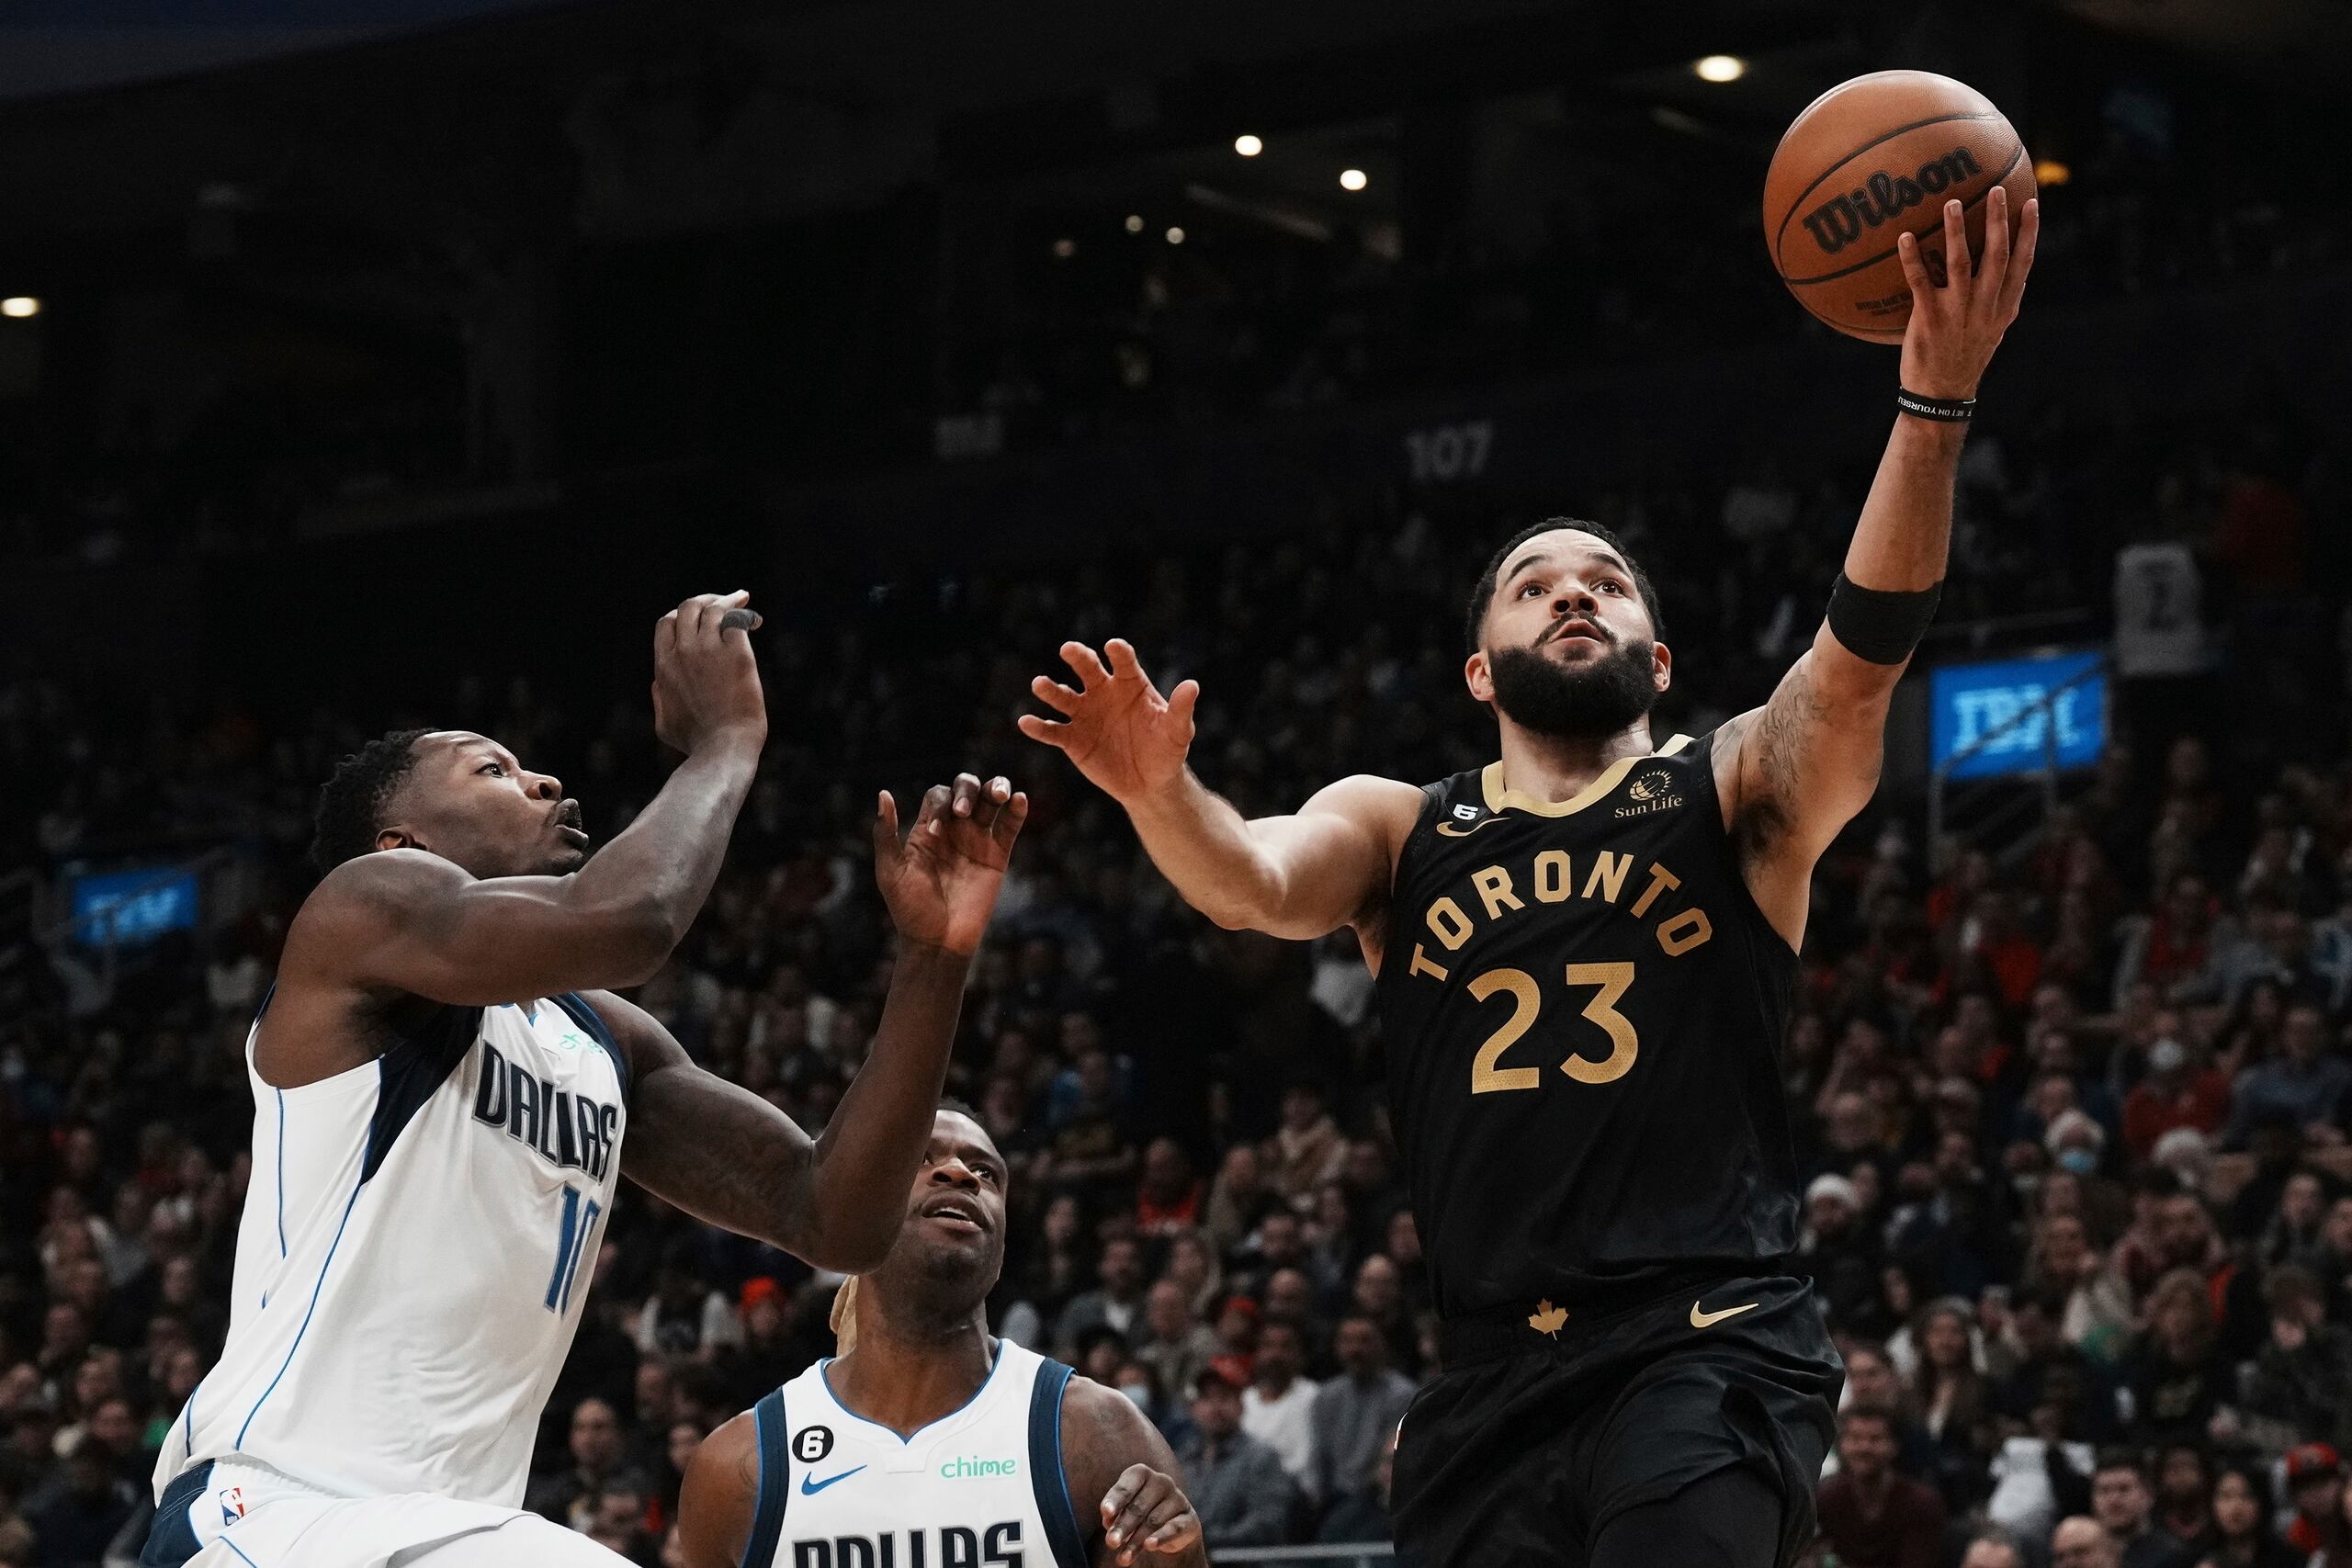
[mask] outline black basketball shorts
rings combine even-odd
[[[1623,1509],[1666,1500],[1688,1484],[1730,1466],[1751,1466],[1784,1500],[1779,1542],[1757,1561],[1789,1563],[1815,1535],[1814,1489],[1835,1437],[1835,1409],[1845,1374],[1807,1280],[1778,1277],[1710,1280],[1605,1311],[1498,1313],[1446,1325],[1444,1370],[1416,1399],[1403,1422],[1396,1461],[1393,1502],[1399,1554],[1424,1568],[1583,1568],[1592,1537]]]

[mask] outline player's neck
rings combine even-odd
[[[829,1382],[835,1397],[854,1415],[908,1436],[968,1404],[989,1378],[1000,1348],[988,1333],[984,1316],[979,1311],[951,1324],[899,1324],[876,1310],[870,1296],[862,1296],[855,1348],[831,1366]]]
[[[1655,750],[1646,715],[1611,735],[1591,737],[1560,737],[1529,730],[1503,717],[1498,726],[1504,785],[1507,789],[1551,804],[1573,799],[1613,763],[1623,758],[1647,755]]]

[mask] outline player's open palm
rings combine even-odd
[[[1122,803],[1140,799],[1180,776],[1194,733],[1194,708],[1199,693],[1198,683],[1187,679],[1164,698],[1143,671],[1131,646],[1114,637],[1105,645],[1102,658],[1080,642],[1065,643],[1060,651],[1080,680],[1077,690],[1042,675],[1032,682],[1035,698],[1066,717],[1058,723],[1035,716],[1022,715],[1017,723],[1023,734],[1063,751],[1090,781]]]
[[[1898,236],[1898,254],[1914,300],[1901,351],[1901,387],[1922,397],[1952,400],[1974,399],[1982,374],[2018,312],[2036,251],[2039,231],[2039,200],[2029,199],[2016,220],[2014,238],[2006,189],[1996,185],[1986,196],[1982,252],[1972,256],[1962,202],[1945,203],[1942,266],[1936,269],[1912,232]]]
[[[897,803],[886,790],[879,796],[874,828],[876,882],[899,932],[905,938],[967,956],[977,951],[989,923],[1013,844],[1028,814],[1028,798],[1000,775],[985,784],[969,773],[959,775],[953,785],[934,785],[925,794],[914,826],[901,838]]]

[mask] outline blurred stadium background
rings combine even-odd
[[[724,879],[686,948],[639,996],[704,1060],[821,1124],[871,1032],[887,946],[863,847],[865,804],[964,765],[1010,771],[1038,796],[954,1069],[1017,1165],[1001,1326],[1130,1389],[1178,1445],[1221,1562],[1322,1541],[1386,1555],[1381,1435],[1430,1359],[1421,1268],[1377,1100],[1381,1054],[1354,951],[1219,932],[1171,899],[1116,813],[1010,726],[1062,637],[1128,636],[1156,672],[1204,682],[1200,772],[1249,809],[1283,809],[1347,771],[1424,779],[1485,760],[1492,730],[1460,691],[1458,606],[1476,561],[1520,522],[1566,510],[1623,532],[1660,582],[1679,658],[1670,728],[1695,732],[1759,698],[1814,627],[1887,423],[1894,358],[1813,324],[1765,265],[1756,198],[1778,132],[1821,89],[1868,68],[1923,66],[1984,89],[2037,154],[2048,225],[2038,273],[1969,445],[1945,610],[1905,690],[1880,799],[1822,865],[1785,1074],[1810,1176],[1806,1250],[1862,1393],[1901,1406],[1894,1490],[1830,1483],[1820,1557],[1853,1567],[1952,1562],[1988,1528],[2045,1562],[2053,1521],[2098,1502],[2123,1564],[2352,1563],[2341,1464],[2352,1423],[2352,761],[2346,732],[2352,236],[2340,107],[2352,29],[2343,0],[1713,0],[1660,7],[1481,0],[1091,6],[250,0],[205,23],[157,0],[17,0],[0,14],[0,1565],[128,1562],[143,1535],[151,1444],[217,1350],[251,1120],[238,1051],[295,906],[314,788],[359,738],[406,721],[481,728],[564,779],[605,837],[655,787],[645,632],[687,592],[753,588],[774,738]],[[631,1194],[597,1263],[590,1317],[546,1417],[531,1506],[658,1563],[691,1440],[823,1351],[831,1280]],[[1187,1394],[1205,1364],[1252,1386],[1240,1438],[1199,1430]]]

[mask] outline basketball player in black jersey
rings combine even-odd
[[[1607,531],[1561,518],[1523,532],[1499,550],[1470,594],[1467,686],[1498,719],[1499,761],[1424,788],[1363,775],[1328,785],[1294,815],[1247,821],[1185,769],[1198,687],[1185,681],[1163,700],[1125,643],[1063,647],[1080,686],[1040,678],[1032,690],[1065,721],[1023,716],[1023,733],[1056,747],[1125,807],[1156,863],[1188,900],[1220,924],[1306,940],[1351,924],[1377,978],[1390,1104],[1442,1320],[1443,1371],[1404,1420],[1394,1477],[1398,1543],[1437,1568],[1766,1568],[1804,1548],[1842,1373],[1808,1283],[1785,1272],[1798,1236],[1796,1177],[1778,1067],[1815,860],[1875,790],[1890,694],[1929,617],[1946,562],[1958,455],[1978,381],[2019,304],[2039,227],[2029,201],[2012,250],[2005,197],[1988,197],[1984,255],[1972,259],[1958,201],[1944,211],[1948,276],[1932,280],[1911,234],[1899,241],[1915,307],[1901,352],[1897,417],[1820,631],[1764,705],[1697,738],[1654,738],[1647,716],[1673,672],[1650,582]]]

